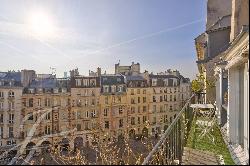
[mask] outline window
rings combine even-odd
[[[138,97],[138,103],[140,103],[140,97]]]
[[[114,93],[116,92],[116,86],[112,86],[111,88],[111,92]]]
[[[121,102],[121,96],[118,96],[117,99],[120,104]]]
[[[140,94],[140,89],[137,89],[137,94]]]
[[[156,98],[157,97],[153,96],[153,102],[156,102]]]
[[[28,120],[33,120],[33,113],[28,113],[27,116],[28,116]]]
[[[50,132],[50,126],[45,126],[45,132],[44,130],[45,135],[46,135],[50,134],[51,130]]]
[[[104,92],[107,93],[109,92],[109,86],[104,86],[103,89],[104,87]]]
[[[47,113],[45,118],[46,120],[50,120],[50,113]]]
[[[105,128],[108,129],[109,129],[109,121],[105,121]]]
[[[13,98],[14,96],[14,92],[13,91],[9,91],[9,93],[8,94],[10,98]]]
[[[119,106],[119,114],[122,114],[123,112],[122,106]]]
[[[131,98],[131,104],[135,104],[135,99],[133,98]]]
[[[89,122],[85,122],[84,124],[85,126],[85,130],[89,130]]]
[[[0,114],[0,123],[3,123],[4,117],[3,119],[3,114]]]
[[[81,131],[81,124],[77,124],[77,131]]]
[[[95,96],[95,91],[93,89],[91,92],[92,97],[93,96]]]
[[[153,124],[156,124],[156,117],[153,117]]]
[[[76,111],[76,118],[79,119],[81,118],[81,112],[80,111]]]
[[[146,94],[146,89],[143,89],[143,94]]]
[[[143,116],[143,123],[146,123],[147,119],[147,117],[145,116]]]
[[[46,107],[50,107],[50,100],[51,99],[47,98],[45,100],[45,105]]]
[[[135,125],[135,117],[131,117],[131,125]]]
[[[118,92],[122,92],[123,91],[123,87],[121,86],[118,87]]]
[[[167,115],[164,115],[164,123],[167,123],[168,122]]]
[[[29,107],[33,107],[33,98],[30,98],[29,101]]]
[[[135,107],[131,107],[131,114],[135,113]]]
[[[143,106],[143,112],[146,112],[147,110],[147,106]]]
[[[138,124],[140,124],[140,117],[138,117]]]
[[[173,107],[172,109],[172,105],[170,105],[170,109],[172,112]]]
[[[105,97],[105,104],[108,104],[108,97]]]
[[[4,98],[4,92],[0,91],[0,98]]]
[[[134,89],[131,89],[131,95],[134,95]]]
[[[3,127],[0,127],[0,139],[3,139]]]
[[[105,108],[104,111],[104,116],[108,116],[108,108]]]
[[[81,86],[81,79],[76,79],[76,86]]]
[[[83,86],[89,86],[89,79],[83,79]]]
[[[153,105],[153,113],[157,112],[156,111],[156,105]]]
[[[95,104],[95,99],[92,99],[91,102],[92,106],[96,105]]]
[[[14,136],[13,129],[12,125],[10,128],[9,126],[9,138],[13,138]]]
[[[95,117],[96,115],[96,110],[92,110],[91,115],[91,117]]]
[[[146,97],[143,97],[143,103],[146,103]]]
[[[89,116],[89,112],[87,110],[85,113],[85,118],[88,118]]]
[[[138,106],[138,110],[137,110],[139,114],[140,112],[140,106]]]
[[[116,102],[115,97],[116,96],[112,96],[112,102],[115,103]]]
[[[0,103],[0,110],[2,110],[4,108],[3,105],[5,103],[1,102]]]
[[[152,86],[157,86],[157,79],[152,79]]]
[[[170,95],[170,101],[172,101],[172,95]]]
[[[120,128],[123,127],[123,119],[120,119],[119,122],[119,126]]]
[[[163,112],[163,106],[161,104],[160,108],[160,112]]]
[[[9,110],[14,110],[15,106],[15,103],[13,102],[9,102]]]
[[[174,101],[176,101],[176,95],[174,95]]]
[[[162,96],[160,96],[160,102],[164,101],[163,100]]]

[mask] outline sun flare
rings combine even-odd
[[[40,12],[38,13],[33,13],[32,16],[31,16],[29,21],[30,21],[31,30],[32,30],[34,34],[41,36],[47,36],[52,34],[54,30],[54,27],[51,19],[47,14]]]

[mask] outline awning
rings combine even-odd
[[[208,109],[206,108],[210,109],[213,109],[214,108],[213,104],[191,104],[190,107],[193,108]]]

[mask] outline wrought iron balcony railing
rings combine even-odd
[[[186,145],[187,140],[189,131],[191,126],[191,123],[193,116],[192,110],[189,107],[191,101],[195,95],[192,95],[178,114],[174,120],[161,137],[159,141],[153,148],[146,158],[144,160],[142,164],[143,165],[167,165],[180,164],[182,161],[182,156],[185,144]]]

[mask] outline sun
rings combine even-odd
[[[48,36],[52,34],[54,30],[53,22],[52,21],[50,17],[46,14],[41,12],[36,12],[38,13],[33,13],[30,18],[29,23],[32,31],[35,35],[42,36]]]

